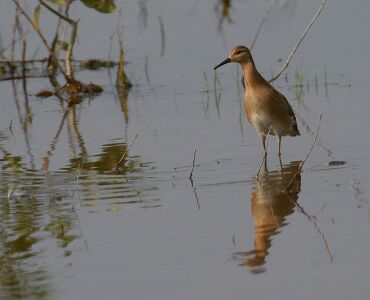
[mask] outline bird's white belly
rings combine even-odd
[[[271,119],[268,115],[264,114],[254,114],[251,119],[251,123],[253,126],[259,133],[267,135],[267,134],[269,131],[271,124]],[[273,128],[271,128],[270,133],[271,134],[273,134]]]
[[[254,128],[261,134],[267,135],[268,133],[271,135],[284,136],[288,134],[288,132],[289,128],[277,120],[273,120],[270,116],[266,114],[261,113],[259,114],[254,114],[252,118],[251,122]]]

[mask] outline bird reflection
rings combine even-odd
[[[285,165],[277,171],[269,172],[266,168],[264,174],[255,179],[254,183],[254,187],[251,200],[251,209],[254,220],[255,233],[254,250],[250,251],[234,254],[234,259],[241,260],[241,264],[250,267],[255,267],[254,270],[256,272],[265,270],[256,268],[265,264],[272,242],[271,237],[278,233],[278,229],[283,226],[288,225],[285,221],[286,217],[294,212],[301,186],[301,178],[300,174],[295,175],[299,169],[300,161]],[[286,189],[294,177],[294,179],[288,192]]]

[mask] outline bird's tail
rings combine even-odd
[[[300,134],[299,130],[296,123],[295,125],[294,123],[293,130],[289,135],[292,136],[300,136]]]

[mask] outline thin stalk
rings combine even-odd
[[[116,170],[117,172],[120,165],[123,160],[127,155],[131,147],[135,141],[138,136],[137,133],[126,150],[119,161],[118,162],[116,168]]]
[[[42,42],[50,54],[52,58],[54,63],[55,63],[59,70],[63,75],[66,81],[69,82],[69,79],[66,73],[59,63],[48,43],[46,40],[46,39],[39,29],[37,28],[32,20],[22,7],[18,2],[17,0],[12,0],[13,2],[20,11],[31,25],[39,36]]]
[[[289,192],[296,177],[301,173],[303,166],[307,160],[311,153],[316,143],[318,136],[323,113],[321,113],[319,119],[315,136],[312,144],[304,160],[301,162],[299,167],[297,171],[293,176],[286,188],[285,191],[288,192]]]
[[[274,81],[281,76],[281,75],[288,66],[291,60],[295,53],[296,52],[303,41],[306,35],[312,26],[313,24],[320,14],[324,6],[325,6],[326,0],[323,0],[320,5],[319,9],[318,9],[303,33],[300,38],[298,42],[294,47],[290,53],[285,63],[277,74],[270,79],[269,82],[273,82]]]
[[[70,42],[68,45],[68,49],[67,50],[65,63],[66,69],[66,73],[69,79],[69,81],[73,81],[74,80],[73,75],[73,71],[71,62],[73,57],[73,51],[75,43],[77,37],[77,33],[78,21],[77,22],[73,20],[62,14],[47,4],[42,0],[39,0],[40,3],[51,12],[59,17],[71,25],[72,29],[71,37]]]

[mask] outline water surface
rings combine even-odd
[[[286,95],[296,113],[301,137],[283,139],[283,168],[277,159],[277,144],[273,138],[269,142],[268,168],[256,177],[262,157],[262,147],[258,135],[245,120],[240,103],[243,94],[238,66],[228,65],[218,71],[216,79],[212,68],[227,56],[229,50],[236,44],[250,44],[268,7],[268,1],[229,1],[231,8],[228,12],[223,1],[124,1],[116,4],[122,11],[126,72],[134,87],[122,97],[115,87],[117,68],[75,71],[79,80],[103,85],[104,92],[67,108],[55,97],[40,99],[34,95],[41,89],[51,88],[48,78],[28,78],[27,83],[28,104],[21,80],[0,82],[0,177],[0,297],[6,299],[335,299],[368,299],[370,230],[368,180],[370,170],[368,100],[370,71],[366,63],[370,45],[368,12],[370,4],[360,1],[341,1],[328,2],[285,73],[273,85]],[[267,79],[277,71],[320,4],[301,0],[297,1],[277,1],[262,28],[252,53],[259,69]],[[110,38],[118,26],[119,14],[103,15],[76,2],[71,17],[81,17],[75,58],[109,58]],[[2,3],[0,23],[3,44],[10,42],[15,7]],[[314,140],[318,118],[323,113],[318,142],[300,173],[297,169]],[[30,57],[41,44],[29,27],[27,52]],[[43,10],[41,19],[46,34],[52,34],[55,20]],[[124,160],[119,173],[115,169],[117,163],[136,135],[138,136]],[[118,42],[114,39],[110,58],[118,60]],[[192,185],[189,179],[195,146],[197,150]],[[37,56],[44,57],[46,53],[41,46]],[[284,190],[294,176],[290,192]]]

